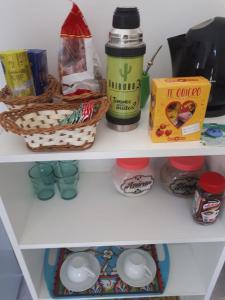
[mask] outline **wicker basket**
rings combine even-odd
[[[80,102],[63,104],[45,104],[35,105],[21,109],[3,112],[0,116],[0,123],[5,130],[23,136],[27,145],[27,147],[34,151],[56,151],[79,150],[83,150],[91,147],[94,142],[96,134],[96,126],[107,110],[109,106],[109,102],[106,97],[94,100],[97,108],[91,119],[81,123],[60,125],[60,122],[66,117],[71,115],[74,110],[80,108]]]
[[[95,99],[106,96],[106,80],[101,80],[100,82],[101,86],[100,87],[100,92],[89,92],[78,95],[73,95],[71,96],[67,95],[63,95],[61,92],[61,86],[59,82],[55,91],[54,98],[60,101],[60,102],[64,102],[69,103],[78,101],[82,100]]]
[[[1,90],[0,91],[0,102],[2,102],[6,104],[9,109],[21,109],[21,108],[30,106],[35,104],[46,103],[51,102],[53,94],[55,94],[57,89],[58,89],[58,83],[56,79],[53,76],[49,75],[48,78],[48,87],[44,93],[38,96],[28,96],[16,97],[11,95],[9,90],[7,86]]]

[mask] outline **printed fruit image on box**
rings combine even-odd
[[[149,121],[151,132],[150,130],[150,135],[153,142],[195,141],[200,139],[201,130],[205,116],[211,85],[209,81],[203,77],[180,77],[178,78],[168,78],[152,79],[152,87],[150,109]]]

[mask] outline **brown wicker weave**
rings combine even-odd
[[[71,95],[73,96],[63,95],[61,92],[61,86],[59,82],[58,84],[56,92],[55,90],[54,98],[55,98],[63,102],[71,103],[72,102],[83,100],[94,99],[106,96],[106,80],[101,80],[100,83],[101,83],[100,92],[90,92],[79,95]]]
[[[10,94],[10,92],[7,86],[1,90],[0,91],[0,102],[1,102],[5,103],[8,107],[10,109],[17,109],[36,104],[51,102],[52,101],[52,97],[55,93],[58,87],[58,83],[56,79],[53,76],[49,75],[48,78],[48,87],[44,93],[38,96],[30,96],[16,97]]]
[[[23,136],[29,149],[36,151],[48,151],[83,150],[91,147],[94,142],[96,134],[96,126],[107,110],[109,106],[109,102],[106,97],[94,100],[98,108],[90,120],[85,121],[81,123],[60,125],[59,121],[62,121],[66,116],[70,116],[74,110],[79,108],[81,102],[58,104],[43,104],[35,105],[21,109],[8,111],[4,112],[0,114],[0,123],[5,130]]]

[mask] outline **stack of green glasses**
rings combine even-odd
[[[67,200],[74,199],[77,195],[77,186],[79,179],[79,172],[78,161],[52,161],[50,162],[36,162],[34,166],[30,169],[28,173],[34,188],[35,193],[39,199],[44,201],[52,198],[55,194],[55,183],[56,183],[62,199]]]

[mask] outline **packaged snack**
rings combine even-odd
[[[29,60],[31,67],[34,83],[35,88],[36,96],[43,94],[48,83],[48,74],[47,55],[46,50],[34,49],[30,49],[27,51]]]
[[[31,69],[28,57],[26,50],[13,50],[11,51],[0,52],[0,57],[3,67],[8,88],[9,88],[12,95],[17,96],[26,96],[35,95],[34,85],[32,75]]]
[[[81,94],[85,92],[94,91],[100,91],[100,84],[99,80],[102,79],[99,63],[93,44],[92,36],[87,25],[82,13],[77,5],[73,4],[72,9],[64,23],[61,30],[61,46],[59,54],[59,71],[62,88],[62,93],[65,95]]]
[[[152,82],[152,87],[150,111],[150,118],[149,120],[151,131],[150,135],[153,142],[163,142],[186,141],[192,141],[199,140],[201,135],[201,131],[206,111],[211,85],[209,81],[204,77],[194,77],[164,78],[158,79],[154,79]]]

